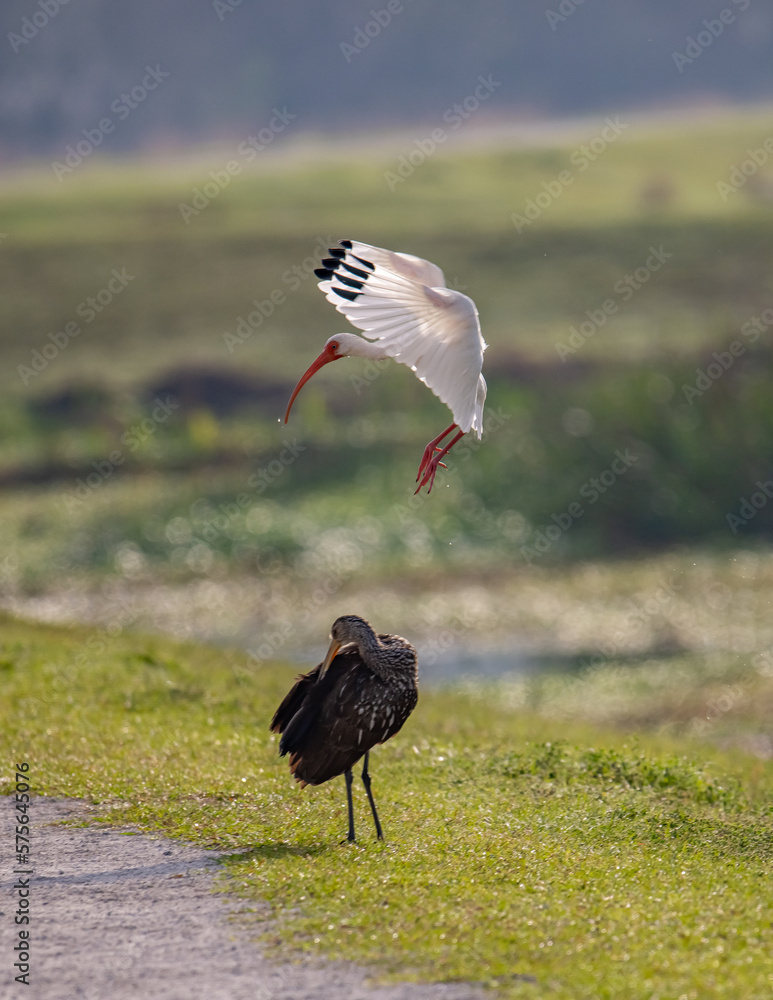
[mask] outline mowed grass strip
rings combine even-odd
[[[293,679],[294,669],[282,665],[255,666],[243,655],[161,639],[45,627],[3,619],[0,623],[0,736],[5,764],[0,789],[11,791],[15,763],[29,761],[31,786],[38,794],[83,796],[103,806],[105,819],[235,852],[226,861],[225,889],[270,903],[276,918],[268,943],[277,950],[346,958],[370,964],[380,976],[483,981],[506,997],[572,998],[769,998],[773,985],[773,940],[770,882],[773,824],[769,800],[772,766],[746,758],[719,758],[710,747],[630,737],[503,709],[497,701],[426,689],[403,732],[371,756],[374,787],[388,841],[376,843],[362,789],[355,791],[359,843],[341,846],[346,816],[343,780],[300,792],[267,729],[271,713]]]

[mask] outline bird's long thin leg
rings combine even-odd
[[[346,787],[348,811],[348,830],[347,841],[351,843],[355,841],[352,789],[353,775],[351,769],[347,769],[344,773],[346,783]]]
[[[369,752],[366,752],[364,759],[363,767],[361,776],[363,781],[371,808],[376,830],[378,840],[384,840],[383,833],[379,820],[374,799],[371,790],[371,781],[368,769]]]
[[[424,451],[417,475],[416,480],[418,482],[426,466],[432,458],[437,445],[452,431],[457,427],[456,423],[453,423],[437,437],[428,443]]]
[[[428,494],[431,492],[438,466],[443,464],[441,460],[459,440],[463,437],[465,432],[459,431],[454,437],[437,455],[433,456],[427,464],[423,477],[416,490],[415,494],[419,492],[423,486],[428,485]]]

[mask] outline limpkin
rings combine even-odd
[[[352,768],[363,757],[362,779],[371,809],[378,839],[384,839],[372,792],[368,765],[370,748],[386,741],[399,731],[416,705],[418,698],[418,671],[416,650],[405,638],[390,634],[376,634],[368,622],[354,614],[338,618],[332,625],[330,646],[322,663],[299,677],[277,710],[271,722],[271,731],[282,734],[279,746],[280,756],[289,755],[290,771],[302,787],[321,784],[343,773],[346,783],[348,814],[348,842],[355,840],[352,792]]]

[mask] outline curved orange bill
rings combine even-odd
[[[328,363],[339,359],[327,346],[314,362],[310,366],[300,379],[297,384],[292,394],[287,407],[284,421],[285,425],[288,422],[290,411],[295,400],[301,389],[312,376],[322,367]]]
[[[332,639],[328,651],[321,666],[320,672],[318,676],[318,681],[322,679],[342,645],[342,643],[334,639]]]

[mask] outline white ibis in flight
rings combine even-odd
[[[309,672],[300,676],[275,713],[270,726],[271,731],[282,734],[279,746],[281,756],[290,753],[290,771],[301,786],[321,784],[343,773],[346,781],[348,813],[348,842],[355,841],[352,795],[352,767],[364,756],[362,776],[372,813],[378,839],[384,839],[372,792],[368,766],[369,752],[377,743],[383,743],[398,732],[416,705],[418,697],[418,671],[416,651],[412,645],[400,636],[376,633],[365,620],[355,615],[345,615],[333,622],[329,649],[322,663]]]
[[[417,475],[417,492],[426,485],[430,493],[439,464],[452,447],[471,429],[481,439],[482,418],[487,389],[481,370],[486,345],[482,336],[477,309],[472,299],[458,291],[446,287],[443,272],[435,264],[410,254],[400,253],[344,239],[315,272],[328,301],[369,339],[345,332],[328,338],[321,353],[300,379],[291,396],[285,416],[286,424],[294,401],[304,384],[324,365],[349,355],[376,360],[391,358],[407,366],[451,409],[453,423],[426,445]],[[455,430],[455,434],[443,448],[439,444]]]

